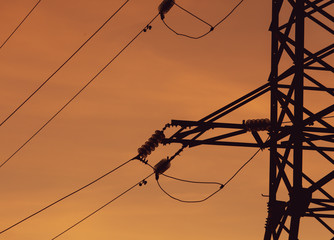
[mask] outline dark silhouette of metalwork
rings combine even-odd
[[[313,218],[334,235],[333,227],[327,222],[334,218],[334,207],[333,188],[329,191],[326,187],[334,178],[334,162],[333,158],[334,146],[334,129],[329,119],[333,114],[334,106],[332,99],[334,95],[334,88],[329,87],[333,77],[334,69],[329,60],[334,51],[333,40],[329,45],[325,42],[333,38],[333,28],[334,18],[327,10],[334,2],[333,0],[272,0],[272,21],[270,27],[272,37],[271,54],[271,72],[267,83],[198,121],[172,120],[171,125],[181,127],[173,135],[163,140],[163,144],[180,143],[185,147],[194,147],[200,145],[216,145],[245,147],[268,148],[270,152],[270,165],[268,215],[265,228],[264,240],[283,239],[298,240],[301,218]],[[223,117],[265,94],[270,92],[270,119],[250,120],[239,123],[228,123],[218,122]],[[323,161],[331,167],[323,169],[325,173],[320,177],[312,178],[303,171],[303,160],[310,154],[316,154],[313,165]],[[309,24],[313,24],[313,30],[317,28],[327,34],[329,38],[323,37],[315,38],[317,44],[324,42],[323,46],[310,49],[305,47],[305,27]],[[331,99],[323,103],[315,110],[310,110],[304,102],[308,93],[319,93]],[[252,133],[253,141],[234,141],[228,140],[234,137]],[[207,132],[215,133],[215,129],[222,129],[228,133],[205,137]],[[265,141],[260,131],[268,131],[269,138]]]

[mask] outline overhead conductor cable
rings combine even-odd
[[[159,7],[159,11],[161,16],[161,18],[165,26],[174,33],[179,36],[181,36],[196,40],[204,37],[213,31],[214,29],[228,18],[229,18],[232,13],[241,5],[244,0],[241,0],[230,12],[217,23],[215,25],[211,25],[211,24],[192,13],[186,9],[177,4],[175,1],[163,1]],[[189,14],[203,23],[209,26],[211,28],[206,32],[198,36],[192,36],[182,33],[180,33],[176,31],[165,22],[164,18],[164,14],[168,12],[171,8],[174,4],[175,5],[182,10]]]
[[[42,1],[40,0],[39,0],[29,12],[18,25],[7,38],[1,45],[0,48],[1,50],[2,48],[10,39],[21,26],[26,20],[39,4]]]
[[[23,101],[20,105],[15,108],[13,112],[9,115],[0,123],[0,127],[12,117],[24,104],[28,101],[56,74],[76,55],[98,32],[119,12],[130,0],[126,0],[107,20],[79,47],[68,59],[51,74],[40,86]],[[31,11],[29,14],[31,13],[33,9],[37,6],[40,1],[39,1]],[[5,43],[2,44],[0,48],[7,42],[9,38],[8,38]],[[21,23],[17,28],[23,23],[22,21]],[[15,32],[11,33],[14,34],[14,33]],[[17,30],[16,28],[15,31]]]
[[[59,238],[61,236],[78,225],[92,216],[118,199],[127,193],[131,190],[135,188],[136,186],[140,186],[141,182],[145,181],[153,175],[155,173],[151,173],[141,181],[132,186],[117,196],[91,213],[74,224],[69,227],[65,230],[56,236],[51,239],[52,240]]]
[[[55,201],[39,210],[30,215],[15,223],[5,229],[0,231],[0,234],[2,234],[7,231],[26,221],[40,213],[57,204],[70,197],[87,188],[106,177],[107,176],[123,167],[124,166],[133,161],[136,158],[133,158],[125,162],[113,169],[109,171],[101,176],[97,178],[85,185],[74,191]]]
[[[9,157],[2,163],[0,164],[0,168],[2,167],[11,159],[25,146],[40,132],[55,118],[75,99],[104,71],[133,43],[142,33],[147,31],[147,29],[151,29],[151,24],[159,15],[160,14],[156,14],[140,32],[129,41],[112,59],[99,70],[97,74],[86,83],[79,91],[60,108],[56,113],[37,130],[31,137],[27,140]]]

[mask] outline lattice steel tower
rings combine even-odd
[[[267,83],[206,117],[198,121],[192,121],[172,120],[172,125],[182,127],[174,134],[165,140],[165,143],[182,143],[183,147],[193,147],[201,144],[268,148],[270,152],[270,168],[268,214],[264,238],[265,240],[282,239],[297,240],[302,218],[313,218],[317,221],[334,236],[333,224],[334,208],[333,188],[334,168],[333,154],[334,150],[334,129],[331,122],[334,109],[333,99],[334,93],[334,70],[333,66],[334,38],[334,19],[329,10],[333,6],[334,0],[272,0],[272,19],[270,30],[272,35],[271,56],[271,72]],[[228,123],[216,122],[221,118],[266,93],[270,93],[270,120],[263,119],[258,121],[254,120],[241,123]],[[304,165],[306,159],[311,165],[324,166],[320,174],[311,174],[305,172]],[[254,136],[251,141],[226,141],[226,139],[250,133]],[[222,129],[229,132],[206,138],[204,133],[212,129]],[[266,129],[269,133],[269,138],[264,141],[258,132]],[[313,99],[317,99],[319,103],[314,106]]]

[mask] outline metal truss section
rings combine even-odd
[[[269,28],[272,34],[271,57],[271,72],[267,83],[211,114],[198,121],[172,120],[171,125],[179,127],[178,131],[164,140],[164,144],[180,143],[185,147],[194,147],[200,145],[215,145],[245,147],[266,148],[270,149],[269,190],[268,215],[265,227],[264,240],[271,240],[284,239],[295,240],[300,239],[300,231],[301,219],[311,218],[320,224],[330,236],[334,236],[333,220],[334,216],[334,203],[333,188],[326,187],[334,183],[334,129],[333,125],[334,107],[333,101],[334,91],[334,74],[333,59],[334,45],[333,41],[334,29],[334,18],[329,9],[334,7],[334,0],[272,0],[272,21]],[[223,117],[255,100],[265,94],[270,94],[270,125],[257,129],[250,129],[245,122],[233,123],[221,123]],[[320,174],[314,174],[305,167],[305,158],[315,166],[325,164]],[[247,134],[252,134],[252,140],[238,141],[232,139]],[[268,138],[259,133],[259,129],[265,129],[268,133]],[[226,131],[222,134],[213,134],[220,129]],[[313,34],[319,34],[316,38]],[[211,135],[207,137],[209,131]]]

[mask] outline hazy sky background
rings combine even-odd
[[[270,37],[271,1],[260,0],[252,1],[246,0],[231,17],[203,39],[195,40],[179,37],[168,30],[158,17],[152,25],[152,30],[143,34],[65,110],[0,170],[0,222],[1,230],[87,183],[136,155],[138,149],[156,129],[160,129],[172,119],[197,120],[267,82],[270,70]],[[146,186],[136,188],[58,239],[109,239],[128,240],[132,239],[235,240],[240,239],[257,240],[263,238],[265,221],[267,214],[267,198],[260,196],[268,193],[269,151],[264,149],[244,171],[216,196],[202,204],[183,204],[170,199],[159,190],[154,179],[149,179]],[[0,51],[0,120],[4,119],[77,49],[124,1],[44,0],[36,9],[13,37]],[[160,0],[132,0],[96,37],[12,118],[0,128],[0,150],[1,163],[6,159],[85,84],[156,15]],[[113,198],[149,174],[152,170],[139,162],[133,162],[89,188],[1,235],[0,239],[13,240],[29,240],[50,239]],[[173,162],[168,174],[185,179],[225,182],[258,149],[227,147],[200,146],[192,149],[187,149]],[[0,42],[3,42],[36,2],[31,0],[0,0]],[[238,2],[233,0],[179,0],[179,4],[213,24],[223,18]],[[207,31],[207,26],[175,7],[166,15],[166,21],[178,31],[198,36]],[[224,118],[223,122],[241,123],[245,119],[269,117],[269,97],[265,96]],[[216,190],[216,187],[191,185],[162,178],[161,182],[170,193],[185,199],[199,199]],[[317,222],[306,223],[301,229],[301,240],[329,239],[330,235]],[[161,159],[174,153],[180,145],[160,146],[148,160],[154,165]],[[171,134],[176,130],[172,129],[166,133]]]

